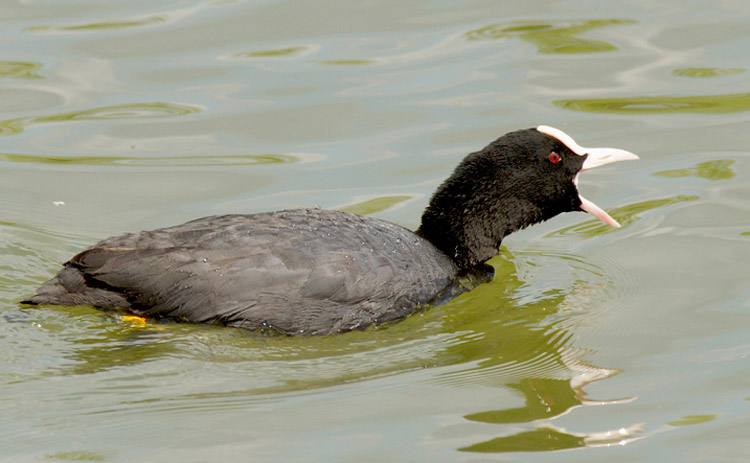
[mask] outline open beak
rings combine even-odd
[[[638,156],[625,150],[610,148],[590,148],[585,149],[588,156],[584,162],[581,169],[578,174],[574,177],[573,182],[578,189],[578,178],[581,172],[597,167],[615,162],[629,160],[638,160]],[[602,209],[592,202],[584,198],[579,192],[579,198],[581,202],[581,209],[589,213],[600,220],[618,229],[621,225]]]
[[[579,155],[588,155],[579,172],[572,181],[578,189],[578,177],[581,172],[604,165],[615,162],[629,160],[638,160],[638,156],[628,151],[614,148],[586,148],[579,145],[568,135],[564,132],[558,129],[547,126],[540,126],[536,129],[542,133],[554,137],[567,146],[570,150]],[[620,224],[616,221],[603,210],[590,201],[586,199],[578,193],[581,204],[581,209],[591,214],[600,220],[612,226],[619,228]]]

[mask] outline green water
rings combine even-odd
[[[125,2],[3,2],[0,65],[0,445],[1,462],[245,462],[454,462],[458,461],[599,462],[744,462],[750,454],[750,201],[750,81],[750,7],[743,2],[459,1],[291,1]],[[616,146],[638,153],[642,159],[585,173],[579,185],[584,195],[606,209],[624,226],[615,230],[581,213],[568,214],[510,236],[495,259],[496,279],[447,304],[365,332],[318,338],[265,337],[239,329],[133,321],[88,307],[25,307],[17,304],[73,254],[109,235],[175,224],[204,215],[320,206],[374,215],[414,228],[431,192],[463,156],[509,131],[542,124],[562,128],[584,146]]]

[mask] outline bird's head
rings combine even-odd
[[[638,159],[636,155],[624,150],[612,148],[586,148],[579,145],[563,131],[547,126],[511,132],[499,138],[480,151],[468,154],[436,191],[422,217],[422,224],[418,232],[455,260],[460,268],[467,268],[485,261],[495,255],[504,236],[530,225],[549,219],[563,212],[584,211],[612,226],[619,227],[618,223],[602,209],[578,193],[578,180],[581,172],[613,162]]]

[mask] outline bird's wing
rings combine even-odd
[[[452,274],[439,268],[416,273],[408,262],[398,258],[399,246],[412,246],[416,237],[409,231],[387,222],[347,215],[333,220],[326,216],[316,222],[305,216],[304,226],[290,228],[288,217],[277,225],[273,217],[229,216],[206,218],[175,227],[108,239],[74,257],[69,263],[83,273],[88,286],[114,291],[126,297],[132,309],[147,315],[165,316],[199,322],[214,321],[233,324],[268,325],[285,332],[305,329],[322,332],[333,329],[351,329],[353,324],[393,318],[427,300],[452,279]],[[362,219],[369,226],[361,227]]]

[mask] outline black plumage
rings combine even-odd
[[[71,258],[54,278],[45,283],[34,296],[22,302],[29,304],[87,305],[121,308],[140,315],[194,322],[211,322],[256,329],[265,328],[293,335],[327,334],[355,329],[406,316],[417,307],[430,302],[461,275],[496,255],[504,235],[564,212],[585,209],[604,220],[614,221],[598,208],[592,212],[577,192],[577,176],[591,155],[576,153],[584,149],[556,129],[542,127],[509,133],[478,152],[468,155],[433,195],[416,233],[380,219],[330,210],[302,209],[246,215],[227,215],[202,218],[178,226],[109,238]],[[608,150],[617,156],[603,161],[601,152],[595,165],[636,157],[622,150]]]

